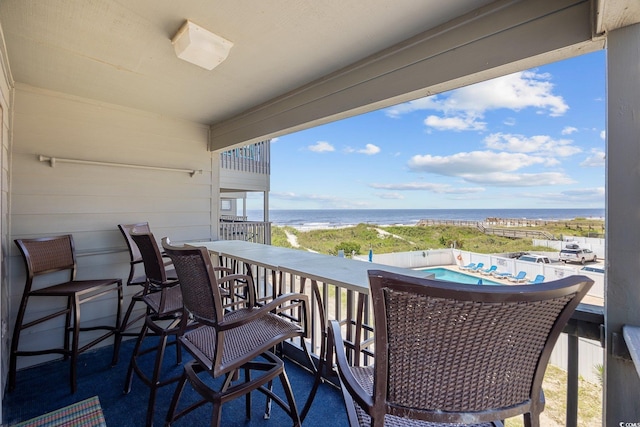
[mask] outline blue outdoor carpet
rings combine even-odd
[[[123,390],[129,360],[135,340],[123,341],[118,366],[110,367],[112,346],[82,353],[79,358],[78,375],[78,389],[75,395],[71,393],[69,383],[69,362],[60,360],[19,371],[15,391],[5,393],[3,412],[4,416],[3,425],[13,426],[19,423],[88,399],[97,395],[108,427],[144,426],[149,390],[135,375],[131,392],[124,395]],[[271,427],[292,426],[292,421],[277,405],[273,404],[270,420],[264,420],[265,396],[256,391],[252,395],[252,415],[250,421],[245,418],[244,397],[223,405],[222,427]],[[303,426],[314,427],[346,427],[348,423],[341,392],[331,385],[322,384]],[[286,370],[300,411],[313,384],[313,375],[290,361],[286,360]],[[173,423],[175,427],[185,427],[210,426],[211,407],[208,403]],[[175,382],[160,389],[157,398],[154,425],[163,427],[167,410],[175,388]],[[164,366],[169,369],[164,375],[180,375],[183,366],[175,364],[175,347],[167,347]],[[181,401],[181,407],[198,399],[198,395],[187,386]],[[279,381],[274,381],[274,387],[280,396],[284,396],[279,387]],[[183,364],[191,357],[184,353]]]

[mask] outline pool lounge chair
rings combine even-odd
[[[512,273],[508,272],[502,272],[494,271],[493,273],[492,271],[492,276],[498,279],[505,279],[513,276]]]
[[[484,267],[484,263],[480,262],[475,267],[467,269],[469,270],[467,271],[471,271],[478,272]]]
[[[459,266],[459,269],[464,270],[468,270],[472,269],[476,267],[476,264],[474,263],[470,263],[468,264],[463,266]]]
[[[479,273],[483,275],[490,275],[495,271],[497,270],[497,266],[495,265],[493,265],[489,267],[490,268],[480,270]]]
[[[527,281],[526,276],[526,272],[522,271],[521,271],[515,276],[511,277],[507,277],[508,280],[512,282],[518,283],[522,283]]]
[[[538,275],[531,281],[526,282],[529,284],[536,284],[543,283],[545,279],[545,276],[543,275]]]

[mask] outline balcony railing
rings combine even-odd
[[[346,348],[352,364],[369,365],[375,356],[373,336],[372,314],[367,287],[348,286],[322,277],[317,267],[313,273],[304,274],[301,268],[274,267],[270,264],[262,264],[228,256],[222,256],[225,263],[243,271],[250,271],[258,288],[259,295],[264,299],[268,299],[277,293],[294,292],[303,292],[310,296],[311,306],[311,333],[306,343],[314,355],[319,358],[325,342],[325,321],[336,319],[342,324]],[[597,341],[602,347],[601,330],[604,322],[603,307],[581,304],[565,329],[566,335],[560,339],[568,339],[568,366],[566,420],[566,426],[577,426],[578,415],[578,338]],[[303,353],[299,343],[291,343],[287,347],[287,352],[290,357],[304,363]],[[330,268],[327,264],[326,270],[328,278]]]
[[[244,172],[270,175],[270,141],[263,141],[257,143],[224,151],[220,156],[220,168]]]
[[[271,244],[271,223],[267,222],[249,221],[231,221],[222,219],[220,222],[220,229],[219,240],[241,240],[254,243]]]

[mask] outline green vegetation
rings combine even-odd
[[[277,246],[292,247],[287,238],[286,233],[296,236],[300,248],[316,251],[322,253],[336,255],[339,249],[344,249],[347,256],[353,250],[366,252],[370,247],[376,253],[388,253],[454,247],[480,253],[502,253],[526,251],[544,251],[548,248],[533,247],[532,239],[517,239],[485,234],[476,228],[444,225],[420,226],[380,226],[369,224],[360,224],[353,227],[300,231],[290,227],[272,227],[272,244]],[[545,221],[534,227],[513,227],[508,229],[514,230],[519,229],[546,231],[559,240],[565,235],[591,237],[604,236],[604,222],[600,220],[590,220],[579,218],[571,221]]]
[[[360,224],[353,227],[301,231],[288,227],[272,227],[272,244],[276,246],[292,247],[285,234],[288,233],[296,237],[300,249],[311,250],[326,254],[336,255],[339,249],[344,249],[346,255],[350,255],[352,250],[366,252],[370,248],[376,253],[389,253],[454,247],[480,253],[501,253],[525,251],[545,251],[549,248],[534,247],[531,239],[514,239],[500,236],[486,235],[477,229],[469,227],[443,226],[430,226],[426,227],[412,226],[378,226],[367,224]]]
[[[271,241],[273,246],[277,246],[281,247],[292,248],[292,246],[289,242],[287,238],[286,231],[293,233],[297,232],[293,228],[289,227],[281,227],[273,226],[271,232]]]
[[[546,405],[542,416],[541,425],[550,426],[548,427],[565,425],[566,415],[566,395],[567,373],[561,369],[553,365],[548,365],[543,384],[543,390],[545,394]],[[579,378],[578,393],[578,426],[587,427],[602,425],[602,386],[599,384],[594,384]],[[522,417],[507,419],[504,427],[516,427],[523,426]]]
[[[344,253],[345,254],[349,254],[360,255],[360,251],[361,245],[358,244],[354,242],[341,242],[340,244],[336,245],[334,251],[337,255],[341,249]]]

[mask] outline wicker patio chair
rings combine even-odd
[[[246,417],[250,418],[250,391],[258,390],[278,405],[291,417],[296,427],[301,423],[291,388],[284,369],[284,362],[269,350],[288,339],[307,337],[308,297],[302,294],[284,294],[263,305],[257,305],[254,284],[250,276],[233,274],[222,278],[232,286],[225,288],[234,293],[233,286],[247,286],[247,306],[230,311],[225,310],[220,291],[220,281],[216,279],[210,256],[206,248],[182,247],[172,246],[163,238],[163,248],[174,264],[181,284],[184,306],[199,325],[180,337],[180,341],[195,359],[185,365],[183,375],[176,389],[167,416],[167,426],[188,412],[208,402],[213,404],[211,426],[220,426],[222,404],[245,394],[246,400]],[[177,407],[187,381],[203,399],[177,412]],[[280,310],[300,310],[303,314],[303,324],[296,323],[278,315]],[[280,380],[286,395],[286,402],[273,392],[270,385],[277,376]],[[213,390],[211,381],[205,382],[199,374],[214,380],[218,388]],[[243,370],[245,374],[244,381],[234,382]]]
[[[545,407],[541,384],[553,346],[581,299],[594,282],[585,276],[572,276],[556,281],[533,285],[509,286],[477,286],[410,277],[372,269],[369,274],[375,324],[375,365],[364,367],[350,367],[345,356],[339,322],[331,321],[330,337],[336,350],[337,366],[351,426],[434,426],[438,423],[455,423],[459,425],[500,426],[502,420],[523,414],[525,426],[539,426],[539,416]]]
[[[117,224],[124,238],[128,248],[130,257],[130,269],[126,284],[128,286],[139,286],[142,288],[133,295],[121,323],[121,332],[122,336],[137,336],[139,332],[139,328],[134,332],[128,332],[132,326],[145,317],[146,313],[139,314],[132,319],[130,318],[135,308],[139,303],[143,303],[142,298],[148,291],[148,282],[144,269],[138,268],[143,266],[143,262],[142,255],[137,245],[131,237],[131,233],[134,229],[139,233],[150,233],[151,231],[148,222],[128,224]],[[163,262],[165,269],[167,278],[173,279],[177,279],[175,271],[172,267],[169,259],[165,258]]]
[[[139,333],[129,364],[124,390],[125,394],[130,392],[134,373],[149,387],[150,391],[147,409],[146,425],[150,427],[153,423],[156,396],[159,388],[177,381],[181,377],[177,376],[161,379],[162,368],[165,352],[167,345],[176,345],[176,353],[177,363],[181,363],[181,349],[177,338],[180,331],[181,316],[183,309],[182,298],[179,284],[177,278],[168,277],[163,258],[153,234],[149,232],[140,232],[135,228],[130,231],[130,237],[141,255],[145,271],[146,283],[140,299],[146,304],[146,314],[144,323]],[[152,371],[149,375],[145,360],[141,357],[150,353],[156,353]],[[143,347],[143,341],[150,335],[159,337],[156,345],[151,347]],[[171,335],[176,340],[169,342]]]
[[[121,337],[119,333],[123,294],[122,289],[122,280],[114,278],[87,280],[75,280],[77,266],[73,239],[71,235],[29,239],[16,239],[15,242],[23,256],[26,272],[26,281],[16,319],[11,343],[8,386],[9,392],[15,388],[16,382],[17,356],[33,356],[45,354],[61,354],[66,359],[70,358],[70,379],[71,389],[74,394],[77,388],[77,361],[79,354],[112,336],[115,336],[112,363],[116,362]],[[19,350],[19,339],[23,330],[53,319],[60,316],[65,316],[63,347],[38,350]],[[96,325],[89,327],[81,327],[81,305],[112,292],[117,292],[115,321],[113,325]],[[63,308],[47,308],[47,314],[25,322],[25,316],[29,300],[35,297],[50,297],[53,304],[53,297],[61,297],[66,300]],[[80,331],[107,331],[89,342],[80,347]],[[37,289],[33,289],[34,280],[38,277],[48,275],[56,283]],[[61,282],[56,273],[69,271],[69,280]]]

